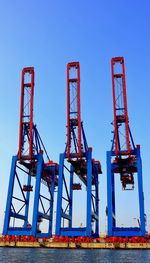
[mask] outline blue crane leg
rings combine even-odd
[[[39,200],[40,190],[41,178],[41,174],[43,162],[43,158],[42,154],[39,154],[37,158],[38,160],[37,170],[36,175],[36,181],[35,188],[34,205],[33,213],[32,226],[32,235],[35,236],[36,236],[37,232],[37,228],[38,214]]]
[[[92,194],[91,196],[92,192],[92,155],[91,151],[88,151],[87,154],[87,221],[86,223],[87,227],[86,232],[87,236],[91,236],[91,219],[92,221],[91,212],[91,202]]]
[[[112,236],[113,221],[113,217],[112,216],[113,211],[112,202],[113,204],[112,197],[112,180],[111,163],[111,152],[109,151],[107,151],[107,202],[108,216],[107,214],[108,218],[108,235],[111,236]]]
[[[26,194],[26,200],[25,213],[25,217],[26,219],[24,223],[24,228],[27,228],[29,222],[28,221],[29,207],[30,194],[29,190]],[[27,184],[28,186],[31,185],[31,175],[28,175],[28,179]]]
[[[62,154],[60,154],[59,169],[59,173],[58,188],[57,204],[56,220],[56,236],[59,236],[60,235],[61,221],[61,216],[62,210],[61,212],[62,200],[62,196],[63,180],[63,173],[64,157],[64,153]]]
[[[10,177],[8,190],[7,201],[6,206],[5,217],[3,231],[3,235],[7,235],[7,232],[9,227],[10,217],[11,207],[13,192],[14,185],[15,173],[16,164],[17,160],[17,156],[13,156],[12,159],[12,164],[11,166]]]
[[[96,169],[96,184],[95,189],[96,187],[95,191],[96,189],[96,214],[98,219],[96,221],[96,227],[95,232],[98,237],[99,235],[99,193],[98,186],[99,188],[98,179],[98,169]]]
[[[73,198],[73,178],[74,170],[72,165],[71,164],[70,178],[70,193],[69,208],[69,215],[71,219],[70,221],[69,219],[69,228],[73,227],[72,226],[72,212]]]
[[[136,149],[137,151],[137,162],[138,178],[138,187],[139,201],[140,217],[140,222],[141,234],[142,236],[146,236],[145,226],[145,222],[144,207],[144,197],[143,188],[142,171],[142,163],[140,153],[140,149]]]
[[[52,167],[52,179],[51,190],[51,194],[50,209],[50,216],[49,225],[49,229],[48,233],[49,231],[49,236],[53,235],[52,234],[52,229],[53,215],[54,200],[55,181],[55,167]]]

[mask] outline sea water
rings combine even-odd
[[[21,262],[30,263],[86,263],[110,263],[108,262],[115,263],[150,263],[150,250],[114,250],[94,249],[96,250],[90,249],[57,249],[35,248],[8,248],[0,248],[0,262],[5,263],[23,263]]]

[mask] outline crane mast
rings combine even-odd
[[[72,153],[76,154],[77,157],[81,157],[82,155],[81,131],[81,122],[80,101],[80,67],[79,62],[71,62],[73,63],[68,63],[67,68],[67,150],[66,150],[68,157],[69,158]]]
[[[116,155],[129,155],[131,152],[130,138],[129,129],[129,125],[128,112],[127,101],[126,86],[125,69],[124,62],[124,58],[116,57],[118,58],[112,58],[111,62],[112,74],[112,90],[113,98],[114,118],[114,128],[115,144],[114,146]],[[123,131],[123,133],[121,133],[121,128]],[[118,67],[117,69],[118,63],[120,67]]]
[[[19,139],[19,144],[18,159],[23,160],[31,160],[33,157],[33,109],[34,89],[34,68],[30,67],[31,68],[24,68],[22,71],[21,91],[20,106],[20,120]]]
[[[132,156],[132,152],[135,148],[134,142],[130,131],[129,125],[128,110],[127,101],[126,82],[125,71],[124,58],[122,57],[114,57],[116,58],[112,58],[111,62],[112,78],[112,91],[113,99],[114,121],[113,123],[114,127],[114,138],[112,148],[114,152],[115,150],[116,157],[115,161],[119,164],[119,168],[120,178],[122,185],[123,190],[131,189],[132,191],[134,188],[134,172],[136,172],[136,169],[134,168],[135,156]],[[130,169],[125,169],[125,164],[126,166],[129,162],[130,164]]]

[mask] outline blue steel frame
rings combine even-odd
[[[59,168],[58,191],[57,204],[56,227],[56,236],[70,236],[74,237],[76,236],[80,236],[99,237],[99,196],[98,183],[99,165],[92,160],[92,152],[90,148],[83,156],[86,160],[87,167],[86,168],[87,172],[86,173],[86,179],[78,175],[81,180],[85,185],[87,189],[86,210],[86,227],[82,228],[82,227],[76,228],[78,227],[72,227],[72,222],[73,216],[72,218],[73,195],[73,180],[75,172],[74,166],[70,163],[70,169],[67,169],[70,175],[68,178],[70,178],[70,183],[68,188],[67,185],[65,175],[65,171],[66,167],[64,163],[67,158],[66,153],[60,154]],[[62,200],[64,199],[68,202],[66,207],[62,207]],[[63,186],[67,193],[67,200],[63,195]],[[68,220],[68,226],[66,227],[63,226],[63,221]],[[92,222],[95,222],[95,229],[92,229]],[[95,187],[92,192],[92,186]]]
[[[34,196],[33,214],[32,219],[32,224],[29,224],[29,213],[30,205],[29,207],[30,196],[30,192],[24,193],[22,184],[17,173],[18,168],[23,171],[23,166],[19,166],[18,159],[18,155],[14,156],[13,155],[11,168],[9,185],[8,192],[4,222],[3,235],[17,235],[21,236],[25,235],[39,237],[50,237],[52,234],[53,205],[54,201],[54,194],[55,182],[56,168],[55,164],[45,165],[44,163],[43,156],[44,155],[40,153],[34,156],[34,160],[36,163],[36,171],[34,176],[36,177]],[[48,220],[49,224],[47,233],[40,232],[38,226],[39,222],[43,219]],[[40,193],[40,189],[42,183],[46,184],[49,194],[49,199],[46,195],[44,196]],[[20,219],[22,223],[22,227],[17,227],[13,225],[11,227],[10,222],[11,219],[15,220],[16,219]],[[18,184],[22,194],[22,198],[18,197],[14,190],[16,182]],[[24,170],[28,177],[27,181],[28,181],[27,185],[30,186],[31,184],[31,169],[28,173]],[[18,206],[17,209],[12,201],[17,200],[19,206],[20,203],[20,208],[17,212]],[[49,203],[49,207],[50,208],[46,209],[44,200]],[[50,175],[50,182],[48,177],[44,176],[46,174]],[[40,202],[42,208],[40,208]]]
[[[138,186],[139,209],[140,213],[140,226],[138,227],[117,227],[116,225],[115,198],[115,174],[116,176],[115,170],[119,168],[119,164],[114,162],[113,161],[116,156],[115,152],[111,150],[112,151],[107,151],[107,199],[108,219],[108,236],[123,236],[127,237],[134,236],[144,236],[146,235],[145,224],[144,203],[143,183],[142,178],[142,164],[140,151],[140,147],[136,147],[131,151],[131,155],[136,157],[133,165],[135,170],[136,170]],[[129,168],[130,164],[128,164]]]

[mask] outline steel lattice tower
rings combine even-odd
[[[19,146],[18,154],[12,157],[12,161],[8,191],[7,201],[5,215],[3,233],[5,235],[25,235],[39,237],[50,237],[52,234],[53,210],[54,196],[54,190],[57,183],[58,168],[57,164],[50,160],[35,124],[33,122],[33,110],[34,88],[34,67],[30,67],[22,69],[21,95],[20,112]],[[40,228],[43,221],[47,223],[47,228],[41,231]],[[48,161],[45,163],[45,155]]]
[[[79,62],[73,62],[67,64],[67,141],[66,148],[64,153],[60,154],[59,169],[58,192],[57,206],[56,225],[56,236],[99,236],[99,199],[98,178],[98,174],[101,173],[101,169],[100,162],[92,159],[92,148],[89,148],[87,142],[83,127],[83,124],[81,120],[80,101],[80,66]],[[85,227],[73,227],[73,215],[74,191],[82,191],[82,190],[81,182],[85,188],[86,188],[86,220]],[[75,180],[78,180],[80,183],[76,183]],[[75,213],[80,212],[80,206],[79,211]]]
[[[113,123],[114,127],[114,136],[111,151],[107,151],[107,194],[108,202],[107,206],[108,220],[108,236],[145,236],[145,226],[144,203],[143,185],[142,178],[142,166],[140,150],[140,145],[135,146],[131,132],[129,127],[128,110],[127,104],[126,83],[124,60],[124,57],[116,57],[111,59],[112,79],[113,108],[114,112],[114,119]],[[139,227],[117,227],[116,223],[115,198],[115,178],[119,173],[122,186],[122,190],[134,190],[134,179],[137,175],[138,188],[139,206],[140,215]]]

